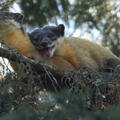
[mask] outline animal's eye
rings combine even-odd
[[[46,36],[50,38],[53,36],[50,34],[48,35]]]
[[[39,40],[39,38],[38,40],[37,38],[32,41],[34,44],[37,44]]]
[[[34,40],[36,42],[43,40],[42,39],[42,37],[41,36],[37,36]]]
[[[46,36],[52,40],[56,40],[56,35],[54,34],[49,34]]]
[[[54,36],[53,35],[52,40],[56,40],[57,38],[58,37]]]
[[[51,38],[56,35],[51,32],[47,32],[46,36],[47,34],[47,37]]]

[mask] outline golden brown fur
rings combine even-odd
[[[9,21],[7,22],[9,23],[2,21],[4,20],[0,20],[0,40],[5,40],[9,46],[15,49],[19,52],[25,56],[30,57],[32,57],[36,59],[43,60],[50,65],[53,65],[59,69],[64,71],[69,72],[73,70],[76,70],[82,67],[86,67],[91,68],[96,70],[103,69],[107,60],[111,59],[113,60],[112,63],[114,63],[114,60],[120,61],[118,57],[115,56],[112,52],[105,48],[92,42],[78,38],[72,37],[66,37],[61,45],[56,51],[53,57],[51,58],[43,58],[40,54],[35,48],[29,39],[28,34],[24,32],[16,25]]]
[[[65,68],[67,68],[68,66],[67,64],[63,64],[62,66],[62,62],[60,62],[63,60],[69,63],[69,69],[67,70],[70,71],[76,69],[78,69],[82,67],[87,67],[96,70],[104,69],[106,67],[105,65],[107,61],[107,60],[111,59],[116,60],[120,62],[119,58],[116,56],[109,50],[93,42],[86,40],[74,37],[66,37],[63,42],[59,49],[55,52],[54,56],[52,57],[50,61],[53,61],[53,65],[54,64],[59,68],[66,71]],[[60,61],[59,58],[63,59]],[[55,61],[54,63],[54,59],[56,59]],[[60,67],[58,66],[60,63]]]
[[[35,57],[39,58],[39,56],[40,56],[38,52],[32,44],[29,39],[28,35],[24,33],[21,29],[17,28],[15,30],[15,27],[12,31],[12,29],[9,31],[8,32],[6,27],[6,30],[4,27],[4,32],[5,30],[4,34],[3,31],[1,35],[0,33],[0,40],[5,40],[5,41],[9,46],[10,44],[10,47],[15,49],[22,54],[28,57],[33,57],[37,58]]]
[[[9,20],[4,20],[0,19],[0,40],[4,40],[9,46],[25,56],[32,58],[38,59],[42,58],[41,57],[39,53],[30,41],[29,38],[28,34],[23,31],[17,24],[14,23],[16,22]],[[19,67],[20,67],[19,65],[11,61],[10,62],[14,70],[18,72],[19,71],[20,71]],[[22,73],[22,70],[21,71]]]

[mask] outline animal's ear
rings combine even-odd
[[[19,13],[5,12],[0,12],[0,18],[4,19],[4,20],[8,19],[6,20],[14,20],[22,26],[22,24],[24,17],[23,15]]]
[[[21,24],[22,26],[23,23],[24,15],[19,13],[14,13],[13,17],[16,21],[17,22]]]
[[[58,31],[63,37],[64,35],[65,26],[63,24],[59,24],[58,27]]]

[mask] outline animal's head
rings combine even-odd
[[[49,57],[52,57],[53,56],[56,49],[59,48],[64,39],[64,30],[65,28],[63,24],[59,24],[58,26],[47,26],[40,29],[37,29],[32,32],[29,34],[30,38],[31,41],[34,45],[39,51],[40,53],[45,55]]]
[[[23,15],[19,13],[5,12],[0,12],[0,35],[2,36],[1,39],[4,39],[4,35],[5,37],[7,33],[11,33],[12,31],[16,31],[15,30],[20,28],[24,33],[22,22],[23,22],[24,15],[23,17]]]

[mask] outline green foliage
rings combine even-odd
[[[60,15],[59,12],[56,1],[55,0],[49,1],[51,0],[47,0],[41,1],[42,0],[36,1],[29,0],[25,1],[27,0],[22,0],[21,3],[21,8],[24,9],[24,15],[26,16],[25,19],[26,17],[25,22],[26,20],[27,24],[34,25],[39,25],[39,26],[44,24],[48,22],[50,18],[54,17],[55,16]]]
[[[64,90],[59,93],[57,93],[51,96],[52,97],[54,98],[50,99],[49,100],[49,96],[47,101],[41,102],[37,105],[37,109],[36,107],[31,105],[31,104],[26,103],[20,104],[22,105],[17,106],[17,109],[13,111],[14,110],[4,113],[5,114],[0,117],[0,120],[38,120],[80,120],[78,119],[85,120],[119,120],[120,118],[119,111],[120,113],[120,105],[114,105],[107,108],[102,111],[96,111],[98,112],[88,110],[87,102],[87,98],[85,94],[81,93],[77,94],[72,93],[70,90]]]
[[[113,73],[113,77],[111,74],[104,74],[110,76],[113,80],[109,82],[104,81],[104,75],[87,70],[81,69],[81,70],[70,75],[68,79],[70,80],[70,77],[73,81],[73,84],[70,84],[71,87],[68,89],[61,89],[61,91],[57,92],[52,92],[52,93],[42,89],[40,89],[40,85],[37,80],[37,85],[36,83],[36,79],[32,81],[28,77],[27,82],[21,77],[21,78],[15,75],[17,74],[12,73],[8,74],[5,79],[1,82],[0,83],[0,120],[54,120],[92,120],[119,120],[120,118],[119,112],[120,112],[119,100],[120,96],[119,90],[120,90],[119,80],[117,81],[116,82],[116,77]],[[36,90],[36,89],[39,85],[39,89]],[[68,81],[63,81],[66,82]]]
[[[17,111],[11,112],[1,117],[0,120],[38,120],[38,115],[33,111],[31,106],[26,104],[22,105],[24,106],[19,107],[19,109],[15,110]]]

